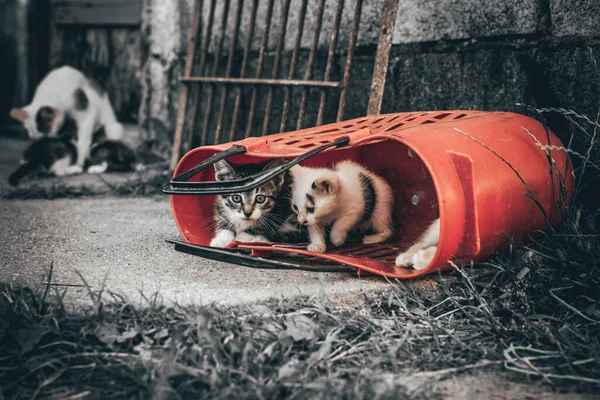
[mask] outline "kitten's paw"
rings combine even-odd
[[[106,172],[108,165],[106,162],[102,162],[104,163],[97,165],[93,165],[89,167],[88,166],[87,172],[91,174],[100,174]]]
[[[337,247],[345,243],[345,242],[347,238],[347,232],[340,231],[336,230],[332,230],[331,234],[330,235],[330,240],[333,245]]]
[[[221,247],[221,248],[225,247],[231,243],[235,238],[233,232],[227,231],[221,231],[217,233],[217,235],[210,241],[210,246],[215,247]]]
[[[412,265],[413,261],[413,254],[404,252],[398,255],[395,262],[396,266],[403,267],[409,266]]]
[[[324,244],[318,244],[312,243],[307,246],[307,250],[312,252],[323,253],[326,251],[326,245]]]
[[[364,244],[374,244],[383,242],[387,240],[386,236],[382,234],[371,234],[373,235],[368,235],[364,236],[363,241]]]
[[[252,235],[245,232],[242,232],[235,237],[235,240],[242,242],[269,242],[269,240],[264,237],[265,236],[259,235]]]
[[[266,243],[271,242],[268,239],[261,235],[257,235],[252,238],[252,242],[261,242]]]
[[[79,174],[83,173],[83,169],[81,166],[77,165],[70,165],[64,169],[64,175],[68,175]]]
[[[412,258],[412,265],[413,269],[418,270],[422,270],[426,268],[430,264],[434,257],[437,250],[437,246],[433,246],[426,249],[417,251]]]
[[[218,247],[222,248],[227,246],[233,240],[227,240],[223,238],[215,237],[217,238],[212,239],[210,243],[210,246],[213,247]]]

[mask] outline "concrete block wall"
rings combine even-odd
[[[442,109],[475,109],[524,111],[515,103],[570,108],[593,118],[597,116],[600,98],[600,0],[426,0],[420,1],[400,0],[394,33],[382,112]],[[193,0],[170,2],[146,0],[145,38],[149,45],[149,56],[143,72],[144,88],[139,120],[149,131],[151,136],[171,134],[174,129],[179,87],[178,78],[182,72]],[[379,28],[379,22],[383,0],[365,1],[345,117],[350,118],[365,115]],[[346,0],[338,49],[346,48],[355,4],[354,0]],[[274,47],[277,37],[281,0],[275,0],[274,21],[271,29],[270,50]],[[260,19],[265,17],[267,0],[261,0],[253,48],[257,51],[262,30]],[[325,11],[321,45],[326,46],[333,22],[333,11]],[[312,31],[316,4],[310,0],[305,31]],[[249,19],[251,1],[245,1],[240,31],[245,32]],[[333,73],[333,79],[339,78],[346,55],[340,51]],[[289,20],[294,22],[301,2],[293,0]],[[220,24],[223,2],[219,1],[215,19],[215,27]],[[296,38],[296,24],[291,22],[288,29],[289,38]],[[308,33],[301,42],[305,50],[311,45]],[[210,49],[215,49],[218,35],[214,35]],[[287,76],[285,60],[280,77]],[[224,49],[228,48],[231,38],[226,36]],[[268,56],[264,71],[270,75]],[[244,37],[240,36],[238,47],[242,49]],[[290,52],[293,39],[285,47]],[[231,8],[235,7],[237,1],[231,0]]]

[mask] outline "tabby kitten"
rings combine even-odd
[[[290,201],[289,184],[287,180],[287,174],[280,174],[262,185],[248,192],[239,193],[228,195],[219,195],[215,204],[215,211],[216,233],[210,244],[215,247],[224,247],[235,240],[243,242],[299,242],[308,240],[306,231],[299,226],[291,210]],[[223,160],[214,164],[216,181],[240,179],[281,165],[284,161],[275,159],[269,162],[266,166],[252,165],[234,166]]]

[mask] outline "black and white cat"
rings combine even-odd
[[[307,225],[310,238],[309,251],[322,252],[326,251],[325,230],[331,226],[330,241],[335,247],[345,243],[349,233],[371,231],[374,232],[363,237],[363,243],[368,244],[384,242],[393,235],[391,218],[392,214],[393,198],[391,188],[385,180],[371,171],[351,161],[344,161],[335,165],[333,169],[303,167],[298,165],[291,168],[290,173],[293,179],[292,186],[292,206],[300,224]]]
[[[416,270],[421,270],[426,268],[432,261],[437,251],[437,246],[439,242],[440,232],[440,219],[436,219],[413,245],[404,252],[399,254],[395,262],[396,265],[402,267],[411,267]]]
[[[43,136],[56,137],[68,118],[72,118],[76,122],[77,128],[76,142],[77,153],[75,162],[62,171],[66,174],[81,173],[92,146],[94,132],[100,127],[104,128],[108,140],[120,140],[123,135],[123,127],[117,120],[107,94],[96,84],[77,69],[68,66],[64,66],[50,71],[37,87],[32,102],[28,105],[19,109],[14,109],[10,112],[11,117],[22,122],[25,126],[31,138],[39,138]]]
[[[69,168],[76,163],[78,151],[72,136],[66,134],[55,137],[43,137],[33,142],[24,152],[22,165],[9,176],[9,184],[16,186],[25,177],[40,171],[48,172],[56,176],[69,175]],[[129,172],[142,168],[137,162],[135,154],[129,147],[118,141],[104,140],[93,145],[83,167],[90,173],[117,172]]]
[[[291,211],[288,174],[280,174],[264,184],[248,192],[228,195],[218,195],[215,205],[215,219],[216,225],[215,236],[209,245],[216,247],[224,247],[235,240],[243,242],[285,242],[289,243],[307,241],[307,231],[297,224],[295,216]],[[214,164],[216,181],[223,181],[243,178],[257,173],[263,170],[269,170],[282,164],[283,160],[275,159],[264,166],[256,165],[235,166],[223,160]]]

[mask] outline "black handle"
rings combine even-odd
[[[218,248],[192,244],[184,242],[172,240],[167,240],[167,242],[175,245],[175,250],[213,260],[224,262],[232,263],[244,266],[261,269],[294,269],[319,272],[355,272],[356,268],[342,264],[336,265],[323,265],[297,264],[284,261],[252,256],[250,255],[251,250],[247,249],[227,248]],[[267,246],[265,250],[271,250]]]
[[[245,148],[241,146],[234,146],[229,149],[216,154],[189,170],[173,178],[170,182],[162,191],[167,194],[196,195],[231,194],[249,191],[268,181],[274,177],[286,171],[306,159],[331,147],[341,147],[346,145],[350,142],[350,138],[344,137],[333,142],[313,149],[275,168],[260,172],[256,174],[240,179],[224,181],[198,182],[186,182],[189,178],[208,167],[225,158],[235,154],[241,154],[246,152]]]

